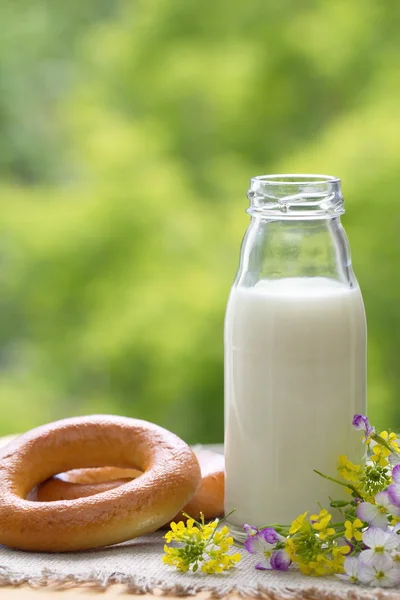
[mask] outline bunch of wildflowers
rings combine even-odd
[[[263,560],[256,563],[256,569],[264,569],[287,570],[292,563],[296,564],[302,573],[308,575],[328,575],[342,572],[345,556],[351,552],[351,547],[343,538],[343,533],[338,533],[331,521],[333,516],[325,509],[321,509],[320,513],[310,515],[306,512],[298,516],[289,527],[280,526],[270,527],[258,530],[248,525],[244,526],[247,537],[245,548],[248,552],[260,555]]]
[[[339,457],[337,470],[338,478],[331,477],[317,471],[316,473],[344,487],[350,496],[342,500],[330,500],[330,507],[341,513],[341,519],[335,522],[329,511],[322,507],[319,514],[302,513],[289,526],[277,525],[259,529],[249,525],[243,526],[247,536],[245,550],[262,558],[256,564],[257,569],[287,570],[291,565],[298,567],[303,574],[316,576],[333,574],[350,582],[386,587],[400,586],[400,444],[395,433],[384,431],[378,434],[365,415],[354,415],[353,426],[364,433],[362,439],[367,451],[367,460],[365,464],[354,464],[344,455]]]
[[[171,522],[171,528],[164,537],[167,543],[164,547],[163,563],[174,566],[180,571],[184,572],[191,571],[195,572],[200,568],[203,573],[221,573],[232,568],[242,559],[240,553],[228,554],[233,544],[233,539],[230,535],[228,527],[224,526],[218,530],[219,519],[217,519],[209,523],[205,523],[203,514],[201,512],[201,522],[197,521],[185,514],[188,518],[186,524],[182,521],[178,523]],[[170,546],[171,542],[179,542],[179,547]]]

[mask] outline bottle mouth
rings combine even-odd
[[[251,181],[254,180],[267,183],[271,185],[293,185],[291,186],[308,184],[312,185],[325,184],[330,184],[335,182],[340,184],[340,178],[328,175],[310,174],[274,174],[270,175],[254,176]]]
[[[344,213],[344,203],[341,188],[341,179],[334,176],[314,174],[273,174],[253,177],[250,182],[250,187],[247,196],[250,201],[250,207],[247,211],[251,214],[269,214],[292,217],[314,218],[318,217],[339,215]]]

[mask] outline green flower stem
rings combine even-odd
[[[329,537],[329,541],[337,539],[341,537],[343,537],[344,531],[344,530],[340,532],[339,532],[334,535]]]
[[[350,520],[355,518],[355,515],[351,513],[347,512],[343,510],[339,507],[334,507],[347,519],[345,520]]]
[[[192,517],[187,513],[182,511],[182,514],[188,519],[193,519],[194,523],[200,527],[202,526],[202,523],[201,523]]]
[[[215,528],[212,533],[210,537],[208,539],[206,543],[205,548],[207,548],[210,544],[211,543],[213,542],[213,538],[216,532],[216,528]]]
[[[342,482],[341,481],[326,475],[319,471],[314,469],[313,471],[317,474],[326,479],[336,483],[351,490],[351,491],[357,495],[357,497],[361,497],[362,499],[362,495],[360,491],[356,488],[350,484]]]
[[[219,524],[224,522],[230,515],[234,513],[236,509],[233,509],[232,511],[219,520]],[[206,548],[211,544],[209,543],[213,542],[213,538],[217,530],[217,528],[215,528],[208,541],[206,545]]]
[[[353,539],[354,540],[350,542],[353,544],[353,548],[352,552],[348,555],[346,556],[357,556],[362,550],[362,548],[359,542]]]
[[[357,516],[356,514],[348,513],[343,513],[346,518],[346,520],[354,520],[358,517]]]
[[[260,529],[259,527],[260,530],[268,528],[272,528],[276,530],[280,529],[282,530],[289,529],[291,525],[273,524],[269,524],[264,526],[263,525]]]
[[[232,509],[227,515],[223,515],[225,516],[219,520],[219,523],[222,523],[227,520],[227,518],[233,514],[236,510],[237,509]]]
[[[192,517],[187,513],[183,511],[182,513],[185,517],[189,519],[193,519],[194,523],[200,527],[204,525]],[[219,524],[224,522],[230,515],[234,513],[236,509],[233,509],[233,510],[222,518],[218,520],[218,522]]]

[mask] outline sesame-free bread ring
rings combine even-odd
[[[134,469],[109,466],[100,468],[84,469],[77,469],[56,475],[44,482],[35,489],[30,497],[41,502],[64,500],[90,496],[116,487],[140,476],[141,472]],[[211,519],[221,516],[224,510],[224,456],[215,452],[200,448],[193,448],[201,468],[201,482],[195,494],[182,510],[196,519],[200,519],[200,512],[204,514],[205,519]],[[187,520],[180,510],[173,520]]]
[[[104,415],[96,415],[62,420],[36,428],[18,437],[0,450],[0,543],[17,549],[56,552],[88,549],[118,543],[155,530],[174,517],[195,493],[200,482],[200,470],[197,459],[188,445],[175,435],[160,427],[142,420]],[[143,472],[141,476],[120,486],[89,497],[53,502],[36,502],[25,499],[32,489],[55,474],[77,468],[100,467],[110,465],[133,468]]]

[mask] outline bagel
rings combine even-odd
[[[75,498],[86,497],[112,489],[140,475],[140,471],[133,469],[125,469],[116,467],[99,468],[74,470],[56,475],[41,484],[32,494],[29,498],[42,502],[77,499]],[[195,519],[200,519],[200,512],[203,512],[205,519],[212,519],[222,515],[224,508],[224,456],[208,450],[194,448],[200,466],[201,474],[201,481],[196,493],[183,510]],[[187,519],[180,510],[173,520],[178,521]]]
[[[71,500],[94,495],[109,490],[113,489],[140,476],[142,472],[136,469],[125,468],[108,466],[95,468],[76,469],[55,475],[42,483],[27,496],[31,500],[42,502],[50,502],[64,500]]]
[[[193,518],[199,519],[201,511],[206,519],[212,519],[221,516],[224,512],[225,463],[224,456],[211,451],[202,449],[198,450],[195,449],[195,453],[199,462],[201,471],[201,481],[197,491],[189,502],[188,502],[183,510]],[[175,516],[174,520],[179,521],[185,518],[181,511]]]
[[[25,550],[56,552],[82,550],[114,544],[154,531],[172,518],[186,504],[196,491],[201,479],[198,462],[192,450],[181,439],[164,429],[145,421],[116,416],[94,415],[63,420],[36,428],[19,437],[0,450],[0,543],[10,547]],[[111,464],[122,467],[133,468],[144,474],[120,486],[89,497],[53,502],[36,502],[26,499],[30,491],[43,481],[58,473],[76,468],[102,467]]]

